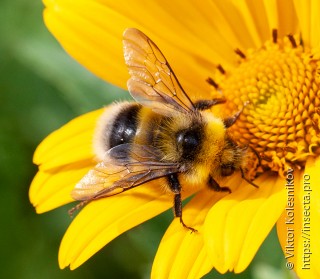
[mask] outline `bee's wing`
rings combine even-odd
[[[194,106],[191,100],[185,92],[179,82],[166,59],[160,50],[153,41],[140,31],[133,28],[125,29],[123,36],[124,52],[125,61],[128,67],[131,77],[127,83],[129,92],[136,101],[143,105],[150,107],[155,111],[164,115],[171,114],[177,111],[184,112],[194,110]]]
[[[70,195],[76,200],[88,201],[118,194],[154,179],[162,177],[179,171],[177,164],[161,162],[158,154],[154,148],[136,144],[123,144],[114,147],[107,152],[104,160],[96,165],[93,169],[89,171],[75,187]]]

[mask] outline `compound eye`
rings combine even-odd
[[[199,136],[191,131],[184,131],[186,132],[182,132],[178,133],[177,138],[177,140],[178,144],[182,146],[184,150],[192,149],[197,147],[199,144]]]
[[[200,146],[200,135],[198,131],[190,130],[183,130],[185,131],[181,131],[177,134],[176,138],[178,145],[182,150],[182,156],[186,158],[187,159],[192,159],[197,151],[199,146]]]

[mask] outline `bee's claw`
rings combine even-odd
[[[195,229],[186,225],[183,221],[182,217],[180,217],[180,222],[183,226],[185,228],[191,231],[191,233],[196,233],[199,231]]]

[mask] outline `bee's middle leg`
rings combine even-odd
[[[248,102],[245,102],[242,108],[236,113],[233,116],[225,118],[223,121],[226,128],[228,128],[232,126],[234,124],[241,114],[246,106],[251,102],[247,101]]]
[[[197,232],[197,230],[193,228],[186,225],[183,220],[182,215],[182,206],[181,191],[181,187],[177,174],[172,174],[167,177],[168,179],[169,186],[170,188],[174,194],[174,205],[173,210],[174,208],[174,213],[175,217],[179,217],[180,218],[180,222],[183,226],[184,227],[190,230],[192,231],[190,232]]]
[[[209,188],[210,188],[217,192],[227,192],[231,193],[231,190],[227,187],[222,187],[213,179],[214,178],[210,176],[208,182],[208,184]]]

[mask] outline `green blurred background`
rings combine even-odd
[[[172,218],[172,212],[170,211],[124,234],[115,240],[78,269],[74,271],[59,269],[57,259],[60,240],[71,221],[67,211],[70,205],[38,216],[28,201],[28,187],[37,169],[32,163],[32,155],[36,147],[45,136],[71,119],[85,112],[101,107],[115,100],[129,98],[128,93],[105,83],[80,66],[66,54],[44,26],[42,19],[43,7],[41,1],[13,0],[1,0],[0,5],[0,129],[0,178],[1,192],[0,196],[1,228],[0,233],[1,259],[0,278],[69,278],[149,278],[153,258],[161,238]],[[292,278],[291,274],[286,270],[283,256],[278,243],[275,231],[273,231],[248,269],[240,275],[229,274],[222,276],[213,271],[204,278]]]

